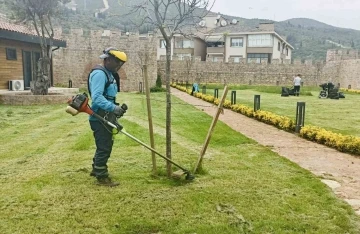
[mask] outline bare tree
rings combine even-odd
[[[148,115],[149,127],[150,143],[152,148],[155,149],[154,135],[153,130],[152,113],[150,101],[150,91],[148,79],[148,66],[150,62],[150,58],[152,53],[154,53],[154,45],[153,47],[154,41],[154,36],[152,36],[144,43],[144,47],[139,48],[139,50],[136,57],[135,58],[135,63],[141,68],[143,77],[143,81],[142,84],[145,85],[145,89],[147,105]],[[151,152],[152,156],[152,161],[153,169],[152,171],[153,175],[157,175],[156,157],[154,152],[153,151]],[[144,89],[142,85],[141,89]],[[144,90],[138,90],[141,92]]]
[[[50,86],[50,72],[52,53],[52,48],[54,36],[53,23],[53,18],[59,16],[61,9],[60,5],[70,2],[70,0],[13,0],[5,2],[9,8],[12,14],[12,18],[19,22],[32,26],[36,31],[39,38],[39,42],[41,49],[41,57],[37,62],[38,68],[36,76],[31,85],[31,90],[33,94],[42,95],[48,94],[48,89]]]
[[[216,0],[145,0],[143,3],[131,6],[132,9],[131,14],[137,13],[138,15],[137,19],[142,19],[141,24],[147,24],[152,26],[160,32],[165,41],[166,55],[166,72],[165,76],[166,82],[166,157],[171,158],[171,98],[170,85],[171,77],[170,79],[171,69],[171,45],[174,35],[179,34],[186,36],[188,36],[193,33],[189,29],[194,28],[201,19],[206,16]],[[167,175],[170,177],[172,173],[171,164],[167,162]]]
[[[186,64],[186,71],[187,83],[190,79],[190,73],[191,73],[194,61],[193,58],[186,58],[188,57],[185,58]]]

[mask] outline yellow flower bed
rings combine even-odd
[[[341,88],[340,87],[340,91],[345,92],[353,93],[356,94],[360,94],[360,90],[349,89]]]
[[[300,131],[300,136],[304,138],[318,143],[323,144],[336,149],[342,152],[350,153],[359,155],[360,153],[360,137],[342,135],[342,134],[332,132],[319,127],[308,125],[303,127]]]
[[[336,149],[340,151],[353,154],[360,155],[360,137],[342,135],[342,134],[332,132],[316,126],[306,125],[301,130],[299,135],[304,138]],[[295,130],[295,121],[289,118],[284,116],[280,116],[270,112],[266,111],[259,110],[254,112],[253,108],[244,105],[238,104],[231,105],[231,101],[225,100],[224,104],[224,108],[230,109],[236,112],[252,118],[254,118],[262,122],[273,125],[279,128],[287,131],[294,132]],[[208,95],[200,93],[195,93],[195,97],[199,98],[205,101],[218,105],[220,100],[211,95]],[[187,93],[191,95],[191,90],[187,89],[184,87],[173,83],[171,86]],[[345,90],[347,91],[356,93],[360,93],[360,90]]]

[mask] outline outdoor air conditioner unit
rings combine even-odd
[[[20,91],[24,90],[24,81],[22,80],[10,80],[9,83],[9,90],[14,91]]]

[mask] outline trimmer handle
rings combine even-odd
[[[128,109],[128,107],[124,102],[121,106],[121,108],[125,111],[129,110]]]

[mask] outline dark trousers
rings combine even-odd
[[[105,178],[109,176],[107,167],[107,163],[112,151],[113,141],[112,129],[110,127],[104,126],[101,122],[97,121],[89,121],[94,137],[96,145],[96,149],[93,160],[93,172],[95,172],[96,178]]]
[[[300,86],[294,86],[294,91],[296,96],[299,96],[300,90]]]

